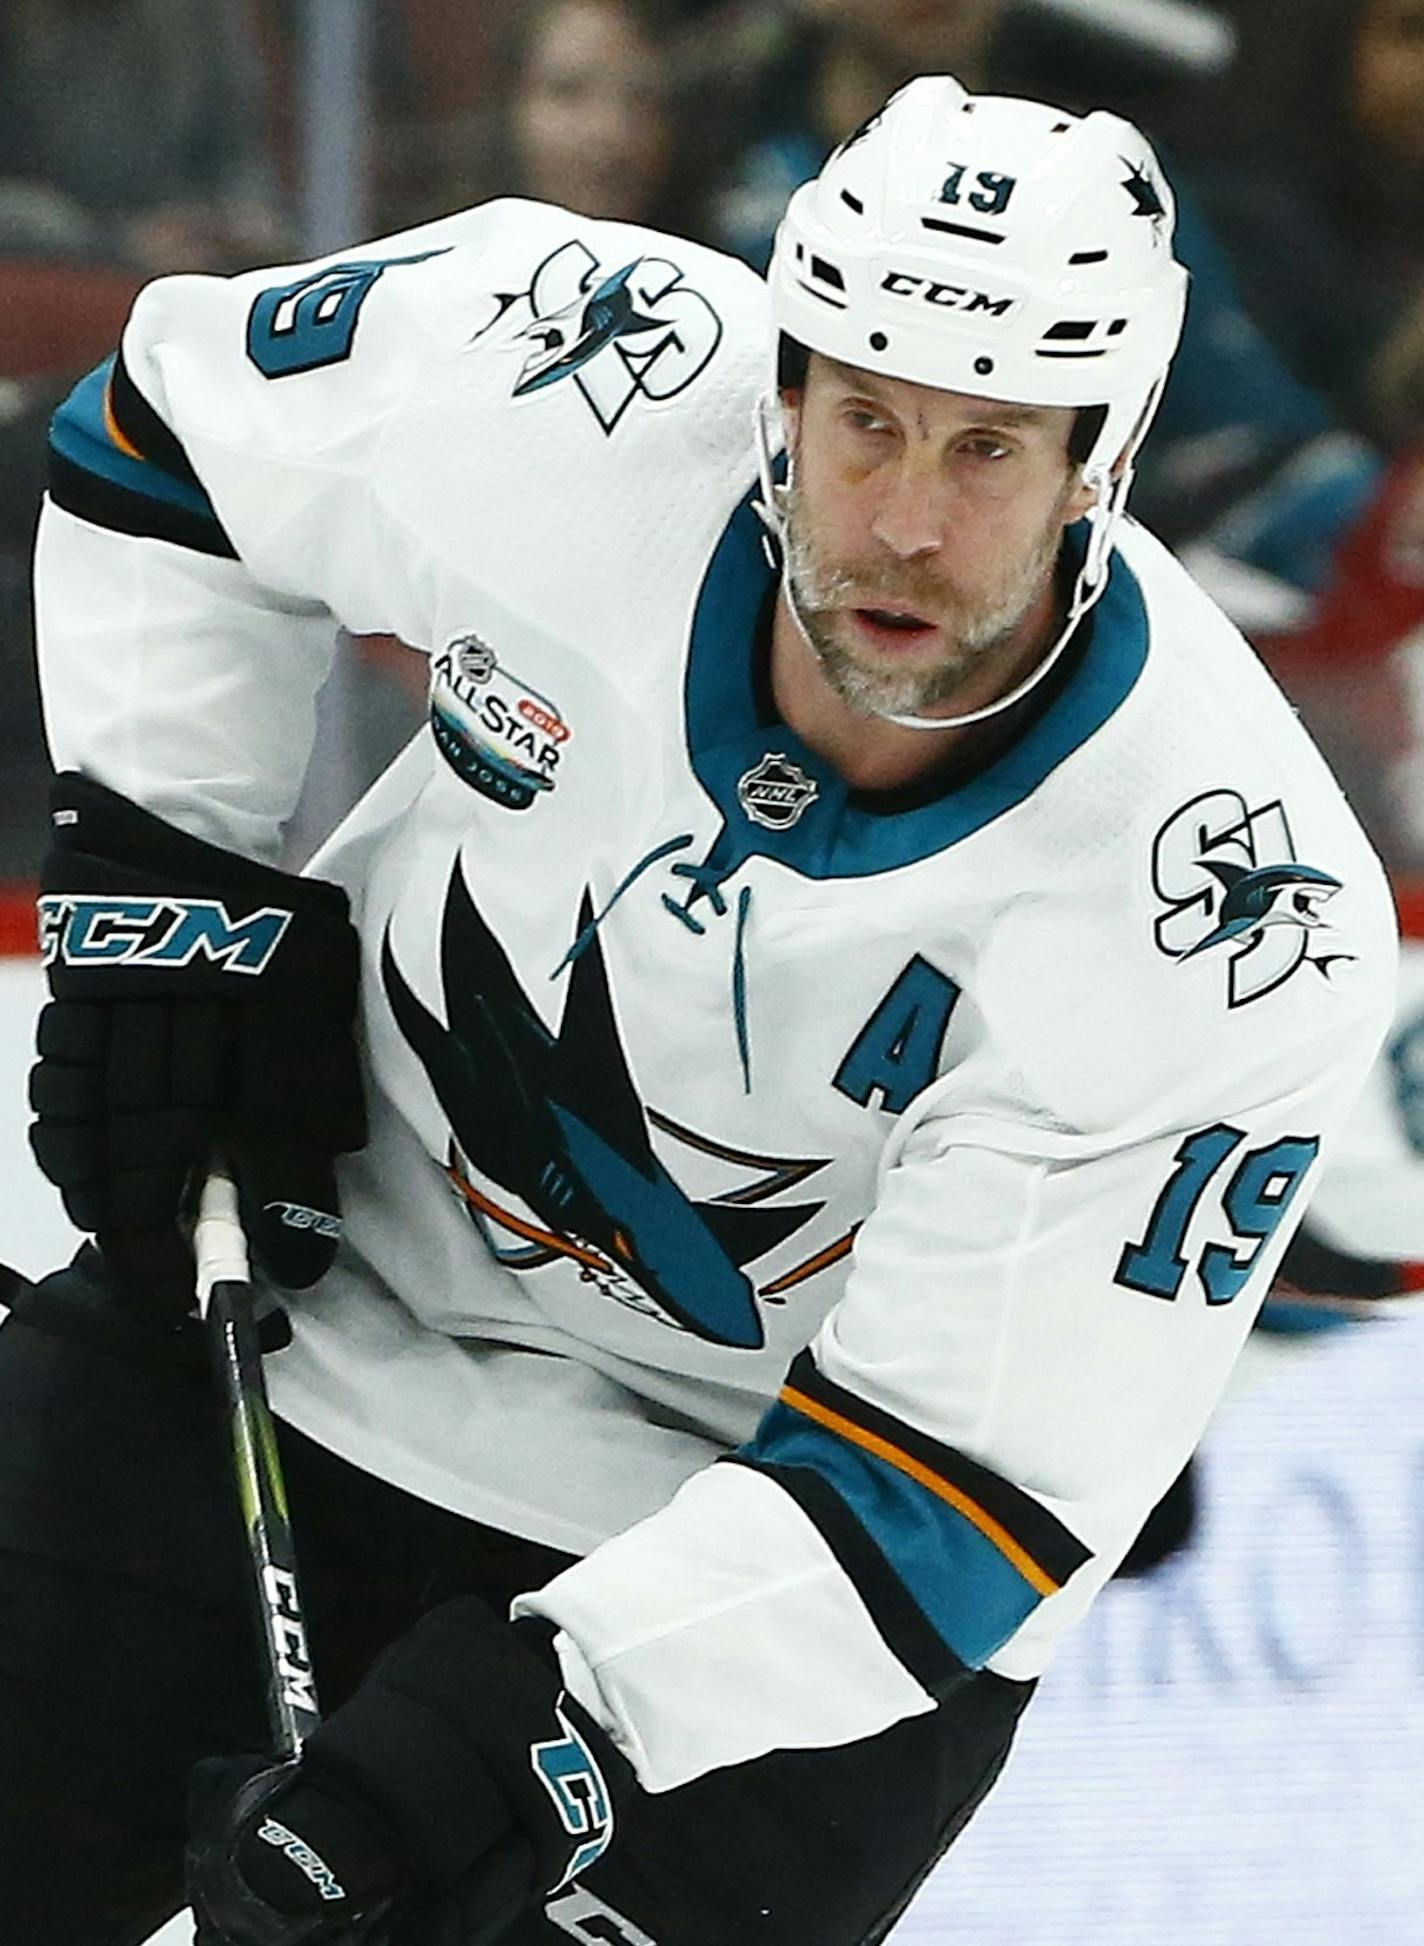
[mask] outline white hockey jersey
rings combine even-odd
[[[553,1618],[567,1680],[657,1790],[775,1747],[837,1745],[929,1708],[973,1667],[1035,1675],[1064,1625],[1081,1615],[1196,1442],[1391,1013],[1395,930],[1383,875],[1330,775],[1248,648],[1157,542],[1130,524],[1069,671],[1011,747],[957,789],[898,811],[855,794],[776,717],[759,660],[774,583],[755,506],[752,406],[772,370],[767,298],[752,272],[693,244],[528,203],[495,203],[313,267],[156,283],[140,297],[118,358],[61,408],[38,568],[42,673],[53,754],[203,838],[270,859],[295,801],[337,632],[390,631],[431,658],[429,727],[376,784],[311,868],[348,886],[362,937],[372,1142],[342,1174],[347,1233],[336,1269],[294,1308],[296,1343],[269,1364],[277,1410],[349,1460],[445,1506],[587,1556],[520,1607]]]

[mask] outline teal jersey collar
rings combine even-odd
[[[726,878],[753,854],[772,857],[808,878],[870,876],[930,857],[971,835],[1023,801],[1116,712],[1133,688],[1146,662],[1148,633],[1145,605],[1138,579],[1118,552],[1113,555],[1106,592],[1082,626],[1089,632],[1062,687],[1003,752],[979,772],[929,801],[889,815],[860,805],[842,777],[783,723],[763,720],[757,676],[758,623],[777,578],[763,547],[764,531],[750,493],[734,512],[713,553],[695,606],[685,678],[685,728],[692,768],[722,816],[722,827],[706,863]],[[747,800],[770,802],[773,824],[748,812]],[[1070,529],[1069,546],[1082,545]]]

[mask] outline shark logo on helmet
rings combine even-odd
[[[1124,157],[1123,162],[1129,172],[1122,185],[1133,198],[1134,205],[1133,214],[1143,216],[1155,221],[1166,216],[1167,212],[1157,185],[1142,166]]]

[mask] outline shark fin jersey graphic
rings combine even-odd
[[[382,979],[394,1014],[447,1115],[461,1157],[532,1210],[544,1231],[525,1230],[535,1252],[523,1261],[544,1263],[561,1254],[631,1281],[655,1314],[715,1343],[745,1349],[760,1348],[765,1333],[746,1265],[778,1245],[819,1212],[821,1204],[767,1207],[730,1200],[696,1203],[684,1193],[652,1151],[648,1114],[637,1094],[618,1034],[604,960],[586,893],[578,921],[587,946],[572,960],[564,1012],[557,1034],[545,1026],[471,897],[458,864],[448,886],[441,937],[441,960],[448,1028],[420,1003],[401,974],[388,935],[382,950]]]

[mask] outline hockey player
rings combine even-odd
[[[1395,935],[1384,878],[1329,773],[1241,639],[1123,505],[1183,315],[1169,187],[1136,129],[920,78],[854,135],[789,207],[769,280],[687,242],[534,204],[492,204],[315,266],[156,284],[140,298],[118,356],[61,409],[38,564],[43,682],[58,777],[41,912],[52,988],[33,1086],[36,1153],[99,1248],[44,1283],[0,1334],[1,1872],[10,1946],[128,1946],[179,1904],[187,1771],[198,1766],[189,1879],[207,1939],[259,1946],[357,1938],[383,1912],[399,1946],[506,1938],[522,1946],[844,1946],[879,1938],[995,1779],[1030,1690],[1196,1442],[1390,1015]],[[269,1361],[327,1715],[295,1766],[266,1760],[215,1406],[195,1361],[184,1195],[216,1151],[234,1165],[269,1278],[290,1290],[292,1343]],[[431,658],[429,724],[299,879],[274,867],[338,629],[393,632]]]

